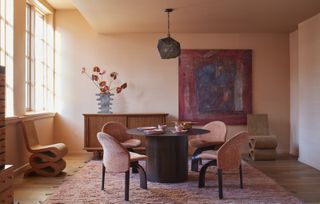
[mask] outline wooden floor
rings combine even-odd
[[[21,175],[15,178],[14,191],[14,203],[25,204],[39,204],[39,201],[44,201],[48,195],[55,191],[55,190],[63,181],[67,177],[72,175],[78,171],[82,166],[84,166],[87,161],[91,159],[92,154],[88,154],[84,153],[85,154],[69,155],[63,158],[67,161],[67,166],[63,173],[60,174],[56,177],[49,177],[51,178],[43,177],[27,177],[25,178]]]
[[[247,160],[247,162],[253,166],[261,171],[268,176],[274,179],[278,184],[282,186],[297,197],[302,201],[306,203],[320,203],[320,171],[297,161],[297,158],[292,156],[286,155],[282,155],[277,157],[277,161],[255,161]]]
[[[278,183],[304,202],[309,203],[320,203],[320,171],[303,164],[297,161],[296,158],[287,156],[281,156],[275,161],[256,161],[256,162],[248,160],[249,163],[273,179]],[[53,178],[35,177],[31,177],[25,178],[21,175],[15,179],[15,203],[26,204],[36,204],[46,199],[46,196],[51,194],[63,181],[67,177],[75,173],[91,158],[91,154],[83,154],[79,155],[69,155],[65,158],[67,161],[67,167],[64,174],[58,176]]]

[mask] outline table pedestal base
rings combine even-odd
[[[147,179],[148,181],[164,183],[174,183],[183,182],[187,180],[188,176],[188,136],[157,136],[153,137],[151,136],[146,138],[147,145],[146,153],[148,157],[147,164]]]

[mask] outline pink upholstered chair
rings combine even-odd
[[[241,161],[241,146],[248,142],[248,132],[240,132],[234,136],[226,142],[216,151],[211,150],[205,151],[198,155],[197,157],[206,160],[210,160],[209,162],[203,165],[200,171],[199,176],[199,188],[205,187],[205,177],[206,171],[209,166],[217,166],[218,170],[218,178],[219,198],[222,199],[223,197],[223,184],[222,180],[223,172],[224,171],[239,169],[240,179],[240,188],[243,188],[242,170]]]
[[[112,173],[125,173],[125,200],[128,201],[129,199],[129,177],[130,173],[129,172],[130,166],[137,168],[140,176],[140,187],[147,190],[147,181],[146,174],[142,166],[138,165],[138,161],[147,159],[147,156],[138,154],[136,153],[130,152],[119,143],[116,139],[109,135],[100,131],[97,135],[98,140],[103,148],[102,176],[102,185],[101,189],[104,190],[105,172]]]
[[[120,123],[116,122],[107,122],[102,128],[102,132],[106,133],[117,139],[124,147],[130,150],[141,145],[141,141],[138,139],[133,139],[133,137],[126,133],[127,128]]]
[[[225,143],[226,139],[227,128],[224,122],[220,121],[213,121],[211,122],[206,124],[203,128],[209,130],[210,132],[204,135],[198,136],[196,138],[189,141],[189,145],[192,147],[196,148],[192,156],[192,160],[191,169],[193,171],[198,171],[198,165],[201,160],[197,158],[197,155],[206,150],[214,150],[218,149],[221,145]]]

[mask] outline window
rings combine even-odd
[[[53,109],[53,76],[54,72],[53,67],[53,31],[52,24],[50,24],[51,16],[42,11],[35,5],[28,3],[26,7],[26,64],[25,87],[26,99],[25,101],[26,111],[49,111]]]
[[[14,7],[13,0],[0,0],[0,64],[6,67],[6,116],[13,116],[13,28],[13,18],[14,20],[13,11]]]

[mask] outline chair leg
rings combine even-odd
[[[102,166],[102,183],[101,190],[104,190],[105,174],[105,167],[103,163]]]
[[[222,169],[218,169],[218,181],[219,195],[219,199],[222,199],[223,197],[223,177],[222,179],[223,175]]]
[[[243,189],[243,177],[242,166],[241,163],[239,167],[240,181],[240,188]]]
[[[125,172],[125,201],[128,201],[129,199],[129,182],[130,176],[129,178],[130,174],[130,171],[129,170]]]
[[[133,167],[135,167],[139,173],[140,179],[140,187],[144,189],[147,189],[147,178],[146,173],[144,169],[138,162],[135,162],[131,164],[133,169]]]
[[[202,151],[202,148],[197,148],[194,152],[192,156],[191,167],[191,171],[193,171],[198,172],[198,168],[199,160],[197,157]]]
[[[134,166],[132,166],[132,174],[134,174],[138,173],[138,169]],[[135,152],[132,148],[128,148],[128,151],[131,152]],[[138,161],[137,162],[138,164]]]
[[[132,174],[134,174],[139,173],[139,172],[136,165],[132,165]],[[137,162],[133,162],[136,163],[138,165],[139,165],[138,161],[135,161]]]
[[[197,158],[192,156],[191,165],[191,171],[198,172],[198,167],[199,159],[197,159]]]
[[[216,160],[214,160],[209,162],[205,164],[204,164],[200,170],[199,174],[198,187],[201,188],[205,186],[205,177],[206,171],[209,166],[215,166],[216,164]]]

